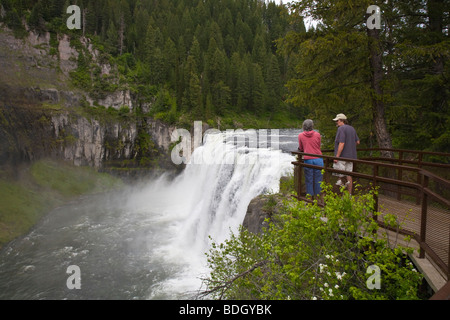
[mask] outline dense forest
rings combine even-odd
[[[237,119],[256,117],[267,119],[264,123],[271,127],[270,120],[279,117],[300,123],[307,117],[313,118],[324,137],[325,148],[332,146],[336,128],[331,119],[338,113],[346,113],[358,132],[364,147],[395,147],[424,150],[450,152],[449,69],[450,44],[449,37],[449,2],[444,0],[395,0],[386,2],[377,0],[293,1],[291,6],[258,0],[1,0],[1,18],[19,37],[25,32],[25,25],[37,31],[50,31],[55,42],[59,33],[70,33],[75,47],[80,36],[88,36],[102,54],[103,58],[118,66],[115,80],[101,78],[87,51],[78,57],[78,68],[72,74],[73,83],[95,97],[126,86],[144,101],[152,101],[151,115],[169,123],[186,124],[201,119],[216,127],[218,118]],[[66,26],[68,4],[79,5],[83,14],[82,29],[69,31]],[[371,29],[367,27],[369,5],[380,6],[381,28]],[[317,23],[315,28],[305,30],[304,17],[313,18]]]
[[[116,58],[122,80],[112,86],[103,79],[93,81],[89,54],[81,54],[78,60],[78,70],[72,74],[76,84],[94,95],[126,85],[144,98],[156,98],[151,114],[171,123],[178,123],[180,118],[207,121],[226,114],[245,114],[271,117],[290,108],[284,102],[286,93],[285,84],[289,68],[287,60],[277,53],[276,40],[286,35],[288,29],[292,27],[287,7],[272,2],[266,3],[260,0],[226,0],[222,1],[206,0],[72,0],[46,0],[32,1],[2,0],[1,3],[7,12],[5,20],[9,26],[21,30],[20,17],[25,17],[29,27],[38,31],[49,30],[53,33],[68,33],[66,8],[74,3],[82,9],[82,29],[70,32],[74,38],[83,34],[90,37],[107,59]],[[300,28],[305,28],[301,22]]]
[[[450,54],[449,28],[450,24],[450,2],[445,0],[403,0],[381,1],[367,0],[353,1],[343,0],[327,1],[304,0],[295,2],[292,8],[291,18],[307,16],[319,21],[317,29],[306,33],[292,32],[282,40],[282,46],[291,59],[295,59],[295,74],[288,81],[291,102],[296,105],[308,106],[312,112],[311,117],[318,120],[321,131],[334,138],[335,128],[330,117],[343,111],[355,127],[364,145],[371,147],[391,147],[433,151],[450,152],[450,113],[448,101],[450,68],[448,61]],[[379,7],[380,28],[369,29],[368,20],[373,12],[368,14],[367,10],[372,4]]]

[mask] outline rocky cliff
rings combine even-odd
[[[66,35],[59,37],[56,48],[52,43],[50,33],[38,34],[31,32],[26,39],[16,39],[9,30],[0,27],[0,69],[2,73],[0,80],[0,165],[12,165],[25,161],[31,161],[46,157],[53,157],[70,161],[79,166],[86,165],[101,168],[108,166],[117,168],[156,167],[171,167],[169,154],[171,133],[175,128],[148,117],[137,115],[137,108],[151,108],[150,104],[143,105],[129,90],[122,89],[95,97],[74,87],[70,80],[70,72],[77,68],[78,51],[72,47],[70,39]],[[94,59],[98,59],[101,75],[109,76],[113,68],[109,63],[102,62],[97,51],[93,49],[87,39],[82,41],[83,50],[88,50]]]
[[[285,196],[281,194],[272,194],[268,195],[261,195],[253,199],[248,206],[246,214],[243,222],[243,226],[249,231],[256,234],[262,233],[264,229],[268,227],[270,222],[275,222],[274,217],[280,214],[283,209],[283,199]]]

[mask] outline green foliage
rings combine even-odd
[[[289,111],[288,105],[282,103],[285,96],[286,60],[276,56],[277,50],[274,40],[285,35],[289,27],[290,18],[286,6],[260,0],[230,0],[226,1],[180,0],[175,1],[89,0],[78,2],[83,15],[82,30],[67,30],[64,22],[69,16],[64,12],[69,2],[61,0],[56,1],[39,0],[35,1],[5,1],[6,23],[16,30],[25,30],[20,18],[22,13],[26,14],[28,25],[39,32],[51,31],[53,41],[57,34],[68,33],[78,52],[78,67],[71,74],[73,84],[91,94],[94,100],[107,93],[123,87],[133,90],[138,99],[150,99],[148,90],[139,90],[144,86],[168,91],[176,103],[170,103],[170,108],[159,112],[158,117],[171,123],[182,122],[193,119],[219,123],[218,118],[229,111],[248,113],[255,117],[268,112],[272,114],[281,110]],[[113,69],[109,76],[101,76],[98,57],[94,58],[85,46],[83,36],[103,55],[109,55]],[[57,54],[57,46],[51,44],[51,55]]]
[[[448,138],[450,134],[449,117],[450,113],[448,101],[449,91],[449,52],[450,42],[447,28],[450,17],[444,7],[445,1],[364,1],[352,2],[341,0],[326,2],[306,0],[295,2],[292,7],[294,17],[310,16],[320,22],[317,27],[306,32],[294,28],[279,43],[284,53],[289,56],[295,66],[292,70],[287,84],[289,91],[289,100],[292,104],[303,106],[311,110],[310,116],[326,137],[334,137],[335,129],[332,120],[336,113],[345,113],[349,118],[351,124],[357,128],[362,144],[370,148],[385,142],[383,138],[374,139],[382,131],[387,136],[391,135],[393,147],[422,150],[449,152]],[[372,87],[373,73],[369,58],[373,55],[369,48],[372,38],[368,34],[366,22],[368,5],[378,5],[381,11],[381,28],[376,46],[382,53],[382,78],[380,92],[375,93]],[[380,115],[387,126],[387,130],[375,123],[376,115]],[[384,115],[373,103],[374,98],[384,104]],[[324,138],[325,147],[332,147],[334,140]]]
[[[122,182],[118,179],[103,173],[98,173],[94,168],[76,167],[67,163],[46,160],[42,160],[34,163],[21,174],[20,180],[0,176],[0,246],[25,233],[46,213],[67,201],[84,194],[109,191],[122,186]]]
[[[178,118],[176,99],[168,90],[162,89],[157,95],[156,100],[150,111],[150,115],[156,119],[160,119],[168,124],[172,124],[176,122]]]
[[[423,277],[408,260],[406,255],[411,250],[404,247],[391,248],[386,239],[379,235],[377,223],[371,217],[374,207],[373,192],[355,197],[345,193],[341,196],[332,193],[330,186],[324,186],[326,207],[322,208],[316,204],[308,204],[294,200],[286,200],[284,204],[284,212],[272,221],[269,228],[261,235],[253,234],[243,229],[221,244],[214,243],[207,255],[211,273],[205,281],[207,288],[205,295],[214,298],[239,299],[291,299],[296,300],[323,299],[327,300],[342,299],[418,299],[417,291]],[[381,289],[370,290],[366,284],[371,274],[367,272],[368,266],[377,265],[381,271]]]

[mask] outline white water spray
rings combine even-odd
[[[236,232],[243,221],[250,201],[260,194],[279,191],[279,182],[281,177],[292,172],[291,155],[272,148],[255,148],[254,145],[234,144],[232,139],[227,139],[225,132],[206,136],[204,145],[195,150],[190,161],[181,175],[171,182],[159,180],[148,189],[143,192],[143,199],[148,199],[145,194],[152,193],[151,197],[158,195],[158,203],[165,202],[161,207],[161,217],[171,222],[164,236],[168,238],[164,245],[158,247],[158,252],[166,261],[184,264],[186,268],[174,279],[170,279],[158,290],[153,290],[152,298],[158,295],[158,291],[169,291],[180,292],[184,290],[193,291],[198,290],[202,282],[198,279],[207,272],[206,267],[205,253],[210,248],[210,237],[216,242],[221,243],[230,236],[230,232]],[[235,159],[230,163],[230,158]]]
[[[146,184],[111,193],[88,196],[54,210],[26,236],[15,240],[0,252],[0,299],[167,299],[192,298],[201,287],[202,280],[208,273],[205,253],[210,249],[210,236],[216,242],[222,242],[230,236],[230,232],[236,232],[243,221],[250,201],[260,194],[278,191],[280,177],[292,172],[294,157],[279,150],[279,146],[286,152],[296,149],[297,132],[287,130],[279,134],[278,130],[268,138],[266,130],[259,131],[260,136],[254,141],[255,131],[234,132],[237,142],[226,132],[207,135],[203,145],[199,143],[184,171],[173,180],[163,176]],[[81,277],[81,289],[70,290],[67,286],[68,276],[66,272],[69,266],[78,266]]]

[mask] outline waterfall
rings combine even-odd
[[[289,154],[278,150],[277,135],[271,135],[271,147],[267,147],[266,131],[261,131],[258,140],[252,141],[256,137],[252,131],[250,135],[243,132],[231,135],[224,133],[217,133],[206,136],[204,144],[196,149],[182,174],[170,182],[166,182],[162,185],[160,180],[152,189],[161,191],[168,202],[165,209],[172,212],[166,212],[171,218],[173,223],[170,234],[171,239],[166,245],[159,248],[160,252],[173,261],[185,261],[190,267],[190,272],[199,272],[205,263],[204,253],[210,248],[210,238],[214,241],[220,243],[229,237],[231,232],[236,232],[243,221],[249,204],[252,199],[264,193],[279,191],[279,182],[281,177],[293,172],[291,162],[295,159]],[[184,273],[184,281],[190,276]],[[199,274],[191,274],[196,278]]]
[[[280,177],[292,172],[294,158],[289,152],[296,146],[296,132],[272,132],[269,137],[266,130],[265,131],[218,132],[205,135],[192,154],[184,170],[175,178],[164,175],[156,179],[115,192],[82,197],[78,200],[53,210],[28,234],[12,242],[0,251],[0,299],[169,299],[190,298],[201,286],[201,278],[208,274],[205,252],[210,248],[210,237],[217,243],[223,242],[242,224],[250,201],[260,194],[278,191]],[[71,290],[66,286],[68,278],[67,269],[70,265],[76,267],[81,271],[81,290]]]

